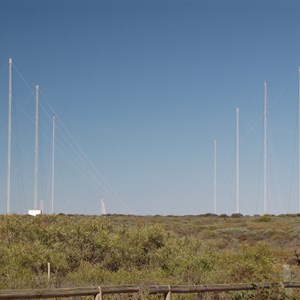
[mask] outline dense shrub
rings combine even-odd
[[[237,216],[222,218],[214,216],[157,217],[111,216],[101,217],[83,216],[47,215],[35,217],[11,215],[0,217],[0,288],[30,288],[76,286],[107,284],[193,284],[243,282],[282,281],[281,274],[282,264],[292,259],[298,235],[297,227],[292,224],[298,224],[298,216],[286,218],[277,223],[276,217],[263,216],[254,218]],[[51,265],[51,282],[47,281],[47,265],[49,261]],[[237,300],[243,293],[236,293],[231,296]],[[288,242],[286,236],[293,237]],[[259,291],[265,295],[268,291]],[[284,240],[285,248],[281,247]]]

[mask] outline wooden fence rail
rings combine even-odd
[[[199,285],[159,285],[139,286],[135,285],[125,286],[105,286],[97,287],[75,288],[42,289],[28,290],[30,289],[22,290],[0,290],[0,299],[38,299],[61,298],[80,296],[92,296],[96,297],[98,295],[127,293],[128,294],[135,293],[158,294],[167,294],[170,292],[173,294],[201,293],[210,292],[220,292],[241,291],[254,290],[263,288],[266,289],[273,287],[275,285],[280,285],[284,288],[300,288],[300,282],[284,282],[280,283],[262,283],[240,284],[229,284]]]

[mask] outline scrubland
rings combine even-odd
[[[44,215],[33,217],[26,215],[0,215],[0,289],[94,286],[128,284],[162,284],[166,285],[193,284],[283,282],[283,264],[289,264],[293,281],[300,281],[300,215],[262,216],[221,215],[177,216],[145,216],[113,215],[99,216],[61,215]],[[271,291],[243,292],[218,295],[205,295],[203,299],[300,299],[300,291],[294,290],[290,296],[281,289],[276,287]],[[49,261],[51,266],[51,280],[47,276],[47,268]],[[190,296],[181,296],[174,299],[186,299]]]

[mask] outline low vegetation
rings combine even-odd
[[[101,216],[45,215],[36,217],[13,215],[0,216],[0,289],[92,286],[126,284],[197,284],[275,282],[283,281],[283,264],[290,264],[293,281],[300,281],[300,216],[293,215],[248,217],[239,215],[227,216],[204,215],[200,216],[136,216],[114,215]],[[300,299],[299,291],[294,290],[290,296],[276,286],[273,291],[264,291],[232,293],[221,297],[206,295],[204,299]],[[51,278],[49,282],[47,275],[48,262],[51,266]]]

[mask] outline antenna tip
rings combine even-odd
[[[12,63],[12,58],[9,58],[9,63]]]

